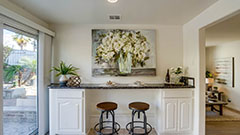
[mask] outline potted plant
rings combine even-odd
[[[183,72],[183,68],[180,66],[176,67],[170,68],[171,78],[172,79],[170,79],[172,83],[179,84],[180,82],[180,80],[182,76]]]
[[[207,71],[206,72],[206,82],[207,84],[211,84],[215,82],[214,81],[213,74],[211,72]]]
[[[80,68],[77,68],[73,66],[71,65],[73,64],[68,65],[68,66],[62,61],[61,61],[58,67],[52,67],[51,71],[55,71],[57,72],[56,76],[58,77],[60,76],[59,80],[60,86],[66,86],[66,82],[67,84],[68,79],[67,75],[79,75],[75,72]]]
[[[207,90],[212,90],[212,84],[214,83],[214,79],[213,75],[210,71],[206,71],[206,78]]]

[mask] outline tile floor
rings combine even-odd
[[[3,130],[4,134],[5,135],[28,135],[37,128],[37,127],[36,123],[24,122],[4,122],[4,132]]]

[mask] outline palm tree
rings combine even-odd
[[[23,67],[19,65],[9,65],[11,66],[6,66],[6,67],[4,71],[4,80],[8,82],[11,81],[16,77],[17,77],[18,86],[21,87],[21,83],[23,71]]]
[[[30,70],[30,72],[27,77],[21,84],[23,85],[27,83],[28,81],[32,79],[32,76],[33,78],[36,74],[37,66],[37,60],[35,59],[31,59],[27,57],[25,57],[20,60],[20,64],[24,66],[22,67],[26,67],[25,68]]]
[[[21,50],[23,50],[23,47],[26,46],[29,41],[31,41],[31,39],[27,37],[20,34],[16,34],[13,36],[13,40],[16,41],[19,46],[20,46]]]
[[[5,82],[9,82],[16,78],[17,80],[18,86],[20,87],[25,84],[30,80],[36,75],[37,65],[37,60],[32,60],[26,57],[20,60],[20,64],[22,65],[5,65],[4,72],[4,80]],[[23,80],[23,76],[24,76],[27,75],[26,79]],[[25,74],[28,73],[25,71],[30,71],[30,73],[29,74]]]

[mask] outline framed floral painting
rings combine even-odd
[[[155,42],[156,30],[136,30],[114,29],[93,29],[92,32],[92,76],[156,76],[156,63],[155,46]]]

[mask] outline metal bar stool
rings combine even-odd
[[[95,130],[97,134],[102,135],[109,135],[118,134],[118,132],[120,129],[120,125],[116,122],[115,121],[115,115],[114,110],[118,109],[117,108],[117,104],[113,102],[104,102],[100,103],[96,105],[97,109],[98,109],[102,112],[101,113],[99,120],[99,121],[100,122],[95,125],[94,130]],[[109,119],[109,112],[112,117],[112,121],[108,120],[109,121],[105,120],[104,122],[103,117],[104,113],[106,113],[106,119]],[[112,131],[109,133],[103,133],[104,128],[105,129],[109,129]],[[111,124],[111,126],[104,126],[104,124]]]
[[[132,111],[132,121],[130,122],[126,125],[126,129],[128,130],[129,134],[134,135],[147,135],[152,131],[152,127],[148,122],[147,124],[147,119],[145,111],[147,111],[149,108],[149,104],[142,102],[134,102],[129,104],[129,109],[133,110]],[[136,121],[135,122],[134,117],[137,112],[138,116],[138,119],[140,119],[140,113],[144,114],[143,115],[143,121]],[[144,131],[144,133],[135,133],[134,129],[143,129]],[[135,127],[135,124],[143,124],[143,126],[136,125]]]

